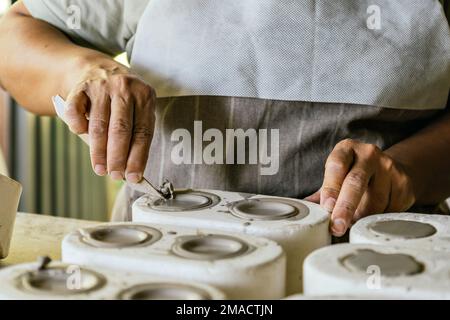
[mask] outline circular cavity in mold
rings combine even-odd
[[[119,298],[125,300],[210,300],[212,299],[209,293],[199,288],[183,284],[169,283],[151,283],[149,284],[145,284],[137,285],[123,291],[119,294]]]
[[[73,269],[69,266],[60,266],[58,267],[49,267],[45,269],[27,272],[19,276],[18,280],[21,286],[25,291],[29,291],[37,293],[41,293],[61,295],[71,295],[87,293],[97,290],[104,286],[107,280],[100,274],[90,270],[82,268]]]
[[[119,248],[137,246],[149,245],[154,243],[162,237],[161,232],[151,227],[136,225],[109,225],[105,226],[101,226],[90,229],[84,229],[80,231],[82,235],[82,240],[87,243],[96,247],[107,248]]]
[[[343,258],[341,262],[349,271],[356,272],[362,272],[366,274],[370,268],[375,267],[379,268],[381,275],[388,277],[410,276],[424,272],[424,265],[409,255],[403,254],[387,254],[381,253],[368,249],[360,249],[355,252]]]
[[[199,235],[197,236],[187,236],[179,237],[172,248],[172,252],[177,255],[184,258],[198,260],[217,260],[233,258],[244,255],[251,251],[251,247],[246,243],[238,238],[230,236],[220,235]]]
[[[369,228],[372,232],[388,236],[407,239],[412,239],[425,238],[434,235],[437,231],[435,227],[427,223],[419,222],[415,221],[401,220],[386,220],[376,222],[370,225]]]
[[[285,199],[263,198],[258,198],[256,199],[248,199],[231,203],[229,207],[232,214],[240,218],[246,219],[263,220],[281,220],[296,217],[301,219],[307,216],[309,212],[308,207],[298,202]]]
[[[150,207],[156,210],[161,211],[177,212],[182,211],[189,211],[210,208],[216,205],[220,202],[220,198],[216,195],[209,193],[200,191],[188,190],[182,191],[175,191],[175,199],[159,199],[149,204]]]

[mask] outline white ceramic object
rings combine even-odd
[[[218,234],[213,231],[161,226],[145,224],[121,223],[113,223],[79,230],[66,236],[62,244],[63,262],[98,267],[103,267],[168,277],[183,280],[200,282],[212,285],[222,290],[232,299],[279,299],[285,296],[285,278],[286,262],[284,252],[278,244],[267,239],[240,235]]]
[[[287,259],[287,294],[302,292],[302,265],[305,257],[314,250],[329,245],[331,240],[329,232],[329,214],[318,205],[295,199],[273,197],[258,195],[250,196],[237,193],[209,190],[201,190],[195,191],[185,190],[176,192],[175,201],[162,202],[145,195],[133,204],[133,221],[175,226],[183,226],[201,229],[205,228],[225,232],[263,237],[274,241],[281,245],[286,253]]]
[[[20,198],[22,191],[22,186],[17,182],[7,177],[0,175],[0,259],[6,258],[9,252],[11,238]]]
[[[404,246],[418,249],[444,251],[450,253],[450,216],[438,215],[430,215],[415,213],[390,213],[370,216],[360,220],[351,228],[350,235],[350,243],[375,244],[393,246]]]
[[[342,295],[381,296],[394,299],[400,297],[407,299],[450,299],[450,256],[446,253],[412,249],[364,244],[340,244],[317,250],[306,258],[304,265],[304,287],[306,295],[317,296]]]
[[[226,298],[222,292],[210,286],[198,283],[169,280],[165,278],[125,271],[121,272],[113,271],[91,267],[81,267],[77,265],[70,265],[59,262],[52,262],[45,270],[38,270],[38,263],[33,263],[11,266],[0,271],[0,300],[113,300],[119,299],[130,300],[222,300]]]

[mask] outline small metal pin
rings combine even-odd
[[[175,193],[173,184],[168,180],[166,179],[160,187],[160,191],[168,201],[170,199],[175,199]]]
[[[162,186],[158,187],[153,186],[149,181],[144,178],[140,181],[141,182],[135,183],[128,182],[128,186],[129,185],[134,189],[145,194],[147,194],[160,199],[162,200],[173,199],[174,197],[174,190],[173,186],[169,181],[165,181]]]
[[[38,266],[37,270],[40,271],[46,270],[49,264],[51,263],[52,259],[50,257],[46,256],[41,256],[43,257],[39,257],[37,261],[38,265]]]

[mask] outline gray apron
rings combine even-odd
[[[326,157],[338,141],[347,138],[354,138],[386,148],[406,138],[433,120],[446,105],[450,86],[450,31],[442,8],[438,0],[344,0],[324,1],[302,0],[226,0],[218,1],[196,0],[151,0],[139,23],[131,62],[132,68],[154,87],[159,98],[156,112],[157,120],[146,176],[156,184],[167,177],[178,187],[206,188],[297,197],[304,196],[320,187]],[[194,135],[194,121],[202,121],[204,131],[210,128],[225,132],[227,128],[279,130],[279,172],[272,176],[261,176],[261,165],[174,164],[170,156],[175,145],[170,136],[177,128],[185,128]],[[380,9],[379,27],[374,19],[373,4]],[[128,195],[128,206],[137,195]]]

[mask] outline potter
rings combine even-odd
[[[411,207],[435,206],[450,196],[449,161],[450,145],[441,137],[450,136],[450,117],[448,113],[448,97],[450,86],[450,32],[441,1],[393,0],[280,1],[276,0],[211,1],[197,0],[118,0],[106,6],[102,1],[70,0],[71,8],[78,8],[81,29],[75,27],[73,12],[64,0],[37,1],[17,1],[0,21],[0,46],[5,58],[0,60],[0,84],[24,107],[37,114],[55,115],[50,97],[59,95],[69,103],[66,112],[70,128],[75,134],[89,134],[92,169],[99,175],[136,183],[144,178],[159,186],[166,177],[178,188],[222,190],[304,199],[317,203],[331,214],[330,232],[342,237],[354,222],[369,215],[390,212],[407,212]],[[143,194],[126,189],[117,200],[114,220],[130,220],[131,204]],[[124,51],[131,65],[124,66],[112,58]]]

